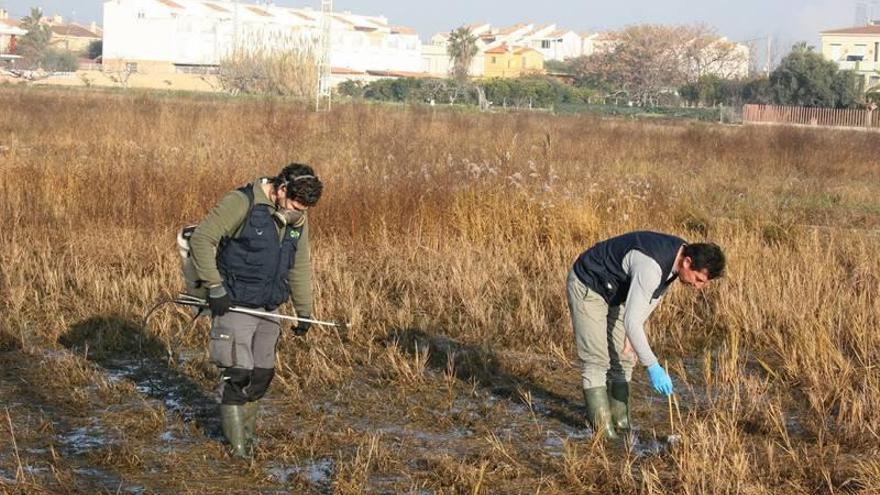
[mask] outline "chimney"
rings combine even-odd
[[[95,21],[92,21],[89,26],[90,31],[93,33],[98,34],[98,32],[97,25]]]
[[[874,20],[869,20],[868,24],[871,26],[880,26],[880,19],[872,19]]]
[[[8,11],[5,9],[0,9],[0,20],[3,20],[8,19]]]
[[[63,17],[59,14],[54,14],[52,17],[51,24],[54,25],[59,25],[63,24]]]

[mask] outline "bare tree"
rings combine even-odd
[[[317,90],[318,72],[318,61],[313,44],[306,39],[297,37],[270,37],[258,42],[252,42],[234,48],[232,52],[221,60],[218,75],[219,84],[224,90],[233,94],[243,93],[250,94],[268,94],[281,96],[306,97],[313,97]]]
[[[682,48],[682,69],[687,82],[696,82],[701,76],[712,75],[725,79],[732,79],[748,76],[749,51],[748,47],[731,42],[719,36],[715,30],[705,25],[695,25],[693,26],[683,26],[677,29],[678,35]]]
[[[710,29],[704,26],[635,25],[611,34],[609,40],[601,45],[593,55],[582,57],[574,63],[576,77],[591,85],[604,88],[610,94],[624,92],[639,105],[649,105],[655,103],[662,94],[671,93],[684,83],[696,81],[701,75],[714,74],[724,78],[733,75],[748,61],[742,59],[742,48],[719,37]]]

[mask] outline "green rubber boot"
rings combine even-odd
[[[632,427],[629,410],[629,405],[630,387],[628,382],[611,382],[608,392],[612,425],[617,431],[630,431]]]
[[[231,455],[236,458],[244,459],[248,457],[245,438],[244,415],[244,405],[231,405],[221,404],[220,409],[222,430],[224,435],[231,447]]]
[[[257,442],[256,439],[256,423],[259,411],[259,404],[254,400],[253,402],[249,402],[244,405],[244,426],[245,444],[249,452],[253,453]]]
[[[612,425],[609,400],[606,386],[583,389],[587,412],[587,418],[593,430],[595,435],[602,435],[606,438],[614,440],[619,438]]]

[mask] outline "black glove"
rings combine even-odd
[[[226,292],[222,285],[211,288],[209,292],[208,302],[209,308],[213,316],[223,316],[228,312],[231,305],[231,301],[229,296]]]
[[[311,326],[310,322],[303,321],[299,321],[297,325],[293,329],[293,333],[297,336],[301,337],[306,335]],[[304,315],[300,317],[309,319],[309,316]]]

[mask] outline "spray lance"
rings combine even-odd
[[[324,321],[278,314],[244,307],[232,306],[228,311],[276,319],[300,322],[307,322],[315,325],[333,327],[348,330],[349,324],[344,322]],[[207,312],[208,302],[204,299],[181,292],[173,302],[176,304],[199,308],[199,314],[204,311]]]

